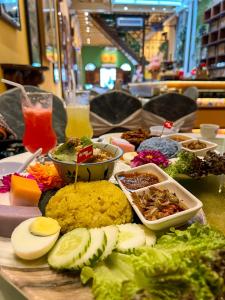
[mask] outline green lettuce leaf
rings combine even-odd
[[[185,230],[176,230],[173,228],[170,233],[166,234],[159,238],[155,247],[158,249],[177,252],[180,251],[183,253],[186,251],[195,250],[208,250],[219,249],[225,247],[225,237],[221,232],[217,231],[206,225],[204,226],[199,223],[194,223],[189,227]]]
[[[84,136],[80,138],[80,140],[82,147],[85,147],[93,144],[92,140],[89,138],[85,136]]]
[[[119,253],[114,253],[106,259],[104,263],[100,263],[95,267],[93,269],[89,267],[84,267],[81,272],[80,276],[82,283],[86,283],[88,280],[93,279],[92,290],[94,295],[96,299],[100,300],[104,300],[108,299],[113,300],[120,300],[124,299],[122,295],[122,289],[123,283],[129,280],[134,279],[134,269],[133,269],[131,257],[127,255]]]
[[[162,236],[154,247],[141,247],[132,254],[128,254],[114,253],[94,268],[84,267],[81,273],[81,280],[84,283],[93,278],[92,290],[96,300],[127,300],[131,299],[154,300],[209,300],[222,299],[225,295],[224,283],[225,273],[225,236],[207,226],[196,223],[192,225],[186,230],[173,230],[169,233]]]
[[[184,174],[189,175],[193,170],[194,163],[196,159],[196,158],[195,154],[185,151],[181,151],[178,155],[176,162],[173,163],[168,166],[164,171],[169,175],[174,178],[180,174]]]

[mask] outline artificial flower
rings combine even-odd
[[[3,177],[1,180],[0,193],[5,193],[10,191],[11,185],[11,176],[14,175],[26,178],[35,180],[34,176],[30,175],[32,174],[24,175],[23,175],[16,173],[12,174],[11,174],[4,176]],[[43,191],[44,187],[43,184],[37,182],[40,189],[41,190]]]
[[[37,164],[30,166],[27,170],[27,172],[33,176],[37,182],[42,184],[43,186],[43,190],[45,191],[51,189],[58,188],[58,189],[62,187],[64,185],[63,181],[59,175],[53,163],[47,163],[43,164],[39,163],[35,163]]]
[[[140,151],[137,156],[135,156],[133,160],[131,162],[131,167],[135,167],[143,165],[149,163],[153,163],[159,166],[164,168],[168,166],[169,165],[169,161],[167,157],[159,151],[157,150],[142,150],[144,151]]]

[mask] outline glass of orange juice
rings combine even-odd
[[[79,138],[83,136],[88,136],[86,137],[92,138],[93,134],[93,129],[90,122],[90,115],[89,96],[89,92],[83,91],[79,92],[76,92],[76,94],[72,92],[68,92],[67,101],[66,112],[67,110],[67,124],[65,133],[67,138],[71,138],[75,137]]]

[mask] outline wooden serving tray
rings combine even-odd
[[[11,284],[28,299],[35,300],[59,300],[68,299],[85,300],[89,300],[93,299],[91,291],[89,287],[84,287],[81,283],[78,275],[74,276],[74,274],[62,273],[58,273],[48,268],[38,269],[30,269],[21,269],[5,267],[0,267],[0,275],[7,281]]]
[[[38,260],[28,262],[21,260],[15,256],[9,239],[5,238],[0,238],[0,275],[8,282],[28,299],[35,300],[61,300],[65,299],[88,300],[93,299],[91,289],[82,285],[78,274],[70,272],[57,272],[49,268],[45,257]]]

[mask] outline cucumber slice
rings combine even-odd
[[[153,246],[156,242],[156,236],[154,232],[145,226],[141,224],[138,224],[139,227],[144,230],[145,235],[146,239],[145,245],[148,246]]]
[[[89,230],[85,228],[77,228],[67,233],[59,239],[59,240],[48,256],[48,262],[51,267],[58,269],[69,269],[69,265],[73,263],[73,261],[80,258],[87,250],[90,244],[91,240],[91,238]]]
[[[104,251],[101,257],[100,258],[101,261],[105,259],[105,258],[109,256],[116,247],[117,242],[118,238],[119,230],[116,225],[109,225],[111,226],[102,227],[102,228],[105,233],[107,240],[106,246]]]
[[[135,249],[144,245],[145,245],[146,240],[144,230],[140,228],[137,224],[133,224],[129,223],[128,224],[118,225],[119,230],[119,234],[117,246],[117,251],[125,253],[127,252],[131,252]]]
[[[104,231],[100,228],[94,228],[96,229],[91,229],[89,230],[91,237],[91,242],[89,247],[85,253],[79,258],[74,261],[70,266],[71,269],[78,270],[82,268],[85,264],[87,266],[96,263],[101,256],[105,249],[107,240]]]

